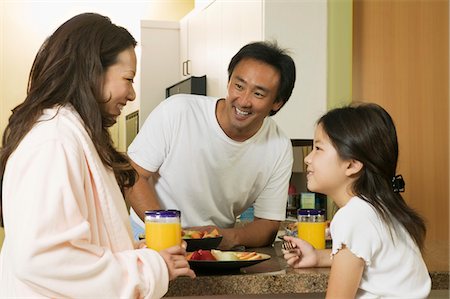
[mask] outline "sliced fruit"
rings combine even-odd
[[[191,260],[209,260],[213,261],[216,260],[216,259],[209,250],[201,250],[201,249],[194,252],[189,256],[191,257],[186,259]]]
[[[206,232],[203,236],[203,238],[209,238],[218,237],[220,235],[217,229],[212,230],[211,232],[207,233]]]
[[[198,231],[191,233],[191,235],[190,235],[192,239],[201,239],[203,237],[203,233]]]
[[[261,259],[262,257],[261,255],[255,252],[238,252],[236,254],[240,260],[254,260]]]
[[[217,259],[215,260],[224,261],[238,261],[239,259],[237,255],[233,252],[216,250],[211,250],[212,255]]]

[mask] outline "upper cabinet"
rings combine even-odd
[[[156,32],[146,28],[146,40],[142,42],[143,46],[142,60],[143,60],[142,83],[149,91],[142,91],[141,107],[145,108],[141,115],[143,120],[157,102],[163,100],[163,96],[149,95],[156,84],[168,87],[188,77],[207,75],[207,96],[225,97],[227,93],[228,74],[227,69],[231,59],[241,47],[250,42],[263,40],[276,41],[280,47],[287,49],[295,61],[297,72],[296,84],[291,97],[286,104],[273,118],[284,132],[292,139],[312,139],[316,120],[326,111],[327,95],[327,0],[300,1],[252,0],[241,1],[217,0],[209,3],[202,8],[194,10],[179,22],[178,48],[171,48],[178,44],[173,42],[173,31],[160,30]],[[160,74],[163,70],[167,75],[162,83]],[[150,60],[157,60],[154,66],[150,69]],[[161,50],[164,54],[154,55],[157,49]],[[143,78],[152,76],[157,80],[147,80]],[[176,69],[173,73],[171,66],[176,62]],[[162,95],[166,88],[158,87]],[[165,39],[160,37],[160,33],[166,35]],[[167,83],[169,77],[174,79]],[[150,100],[152,104],[145,104]]]
[[[313,135],[315,122],[319,116],[326,111],[327,89],[327,0],[305,1],[289,1],[257,0],[237,1],[215,0],[205,7],[189,14],[180,23],[180,34],[181,78],[192,76],[207,75],[207,95],[221,97],[226,97],[228,76],[227,69],[229,63],[234,54],[243,46],[249,42],[262,40],[277,41],[280,47],[288,49],[296,64],[297,72],[297,78],[295,88],[291,97],[288,102],[273,118],[291,139],[311,139]]]
[[[206,13],[203,9],[198,11],[194,11],[189,14],[180,21],[180,54],[181,62],[180,66],[181,80],[193,76],[200,76],[205,75],[205,60],[200,58],[203,58],[206,52],[206,30],[205,32],[206,21],[205,17]]]
[[[296,83],[291,97],[286,104],[273,118],[288,136],[293,139],[313,139],[316,120],[327,110],[328,79],[327,64],[328,49],[327,40],[327,27],[328,23],[327,0],[315,0],[313,1],[265,1],[263,10],[264,18],[264,40],[277,40],[281,47],[289,49],[296,65]]]
[[[231,59],[239,50],[244,45],[252,41],[259,41],[263,39],[262,22],[262,1],[215,1],[205,9],[206,13],[207,27],[207,49],[208,53],[206,54],[207,68],[208,95],[220,97],[225,97],[227,92],[228,73],[227,71],[228,65]]]

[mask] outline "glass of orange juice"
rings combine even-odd
[[[181,234],[180,211],[176,210],[150,210],[145,212],[145,238],[147,247],[158,251],[177,245],[181,245]]]
[[[298,220],[297,224],[298,232],[298,237],[308,242],[316,249],[325,249],[325,236],[326,232],[325,211],[316,209],[298,209]]]

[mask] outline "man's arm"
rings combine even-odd
[[[131,160],[130,161],[131,165],[134,167],[138,174],[137,180],[134,186],[125,190],[125,197],[130,206],[131,206],[140,218],[144,221],[145,215],[145,210],[156,210],[161,208],[154,186],[158,177],[157,173],[148,171],[138,165]]]
[[[225,229],[214,226],[192,227],[188,229],[212,231],[215,227],[223,237],[221,242],[219,248],[223,250],[228,250],[236,246],[242,245],[246,247],[263,247],[272,244],[277,234],[280,225],[280,221],[270,220],[258,218],[255,217],[254,221],[248,223],[241,227]]]
[[[220,245],[221,248],[225,249],[229,249],[235,246],[242,245],[246,247],[261,247],[266,246],[272,244],[277,234],[280,225],[280,221],[263,219],[255,217],[253,221],[245,224],[244,226],[235,228],[227,229],[221,229],[220,232],[224,237]]]

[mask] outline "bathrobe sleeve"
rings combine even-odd
[[[8,235],[4,252],[14,250],[8,263],[13,273],[9,279],[9,286],[16,289],[18,294],[27,294],[33,297],[37,294],[47,297],[94,298],[161,298],[168,290],[168,271],[164,261],[158,253],[149,249],[134,249],[132,241],[128,236],[124,236],[126,250],[113,250],[112,240],[99,203],[96,199],[96,183],[89,175],[89,166],[82,148],[77,143],[76,138],[58,136],[54,138],[37,133],[39,138],[29,138],[23,141],[21,145],[9,159],[4,178],[4,191],[3,195],[5,226]],[[114,210],[114,203],[109,207]]]

